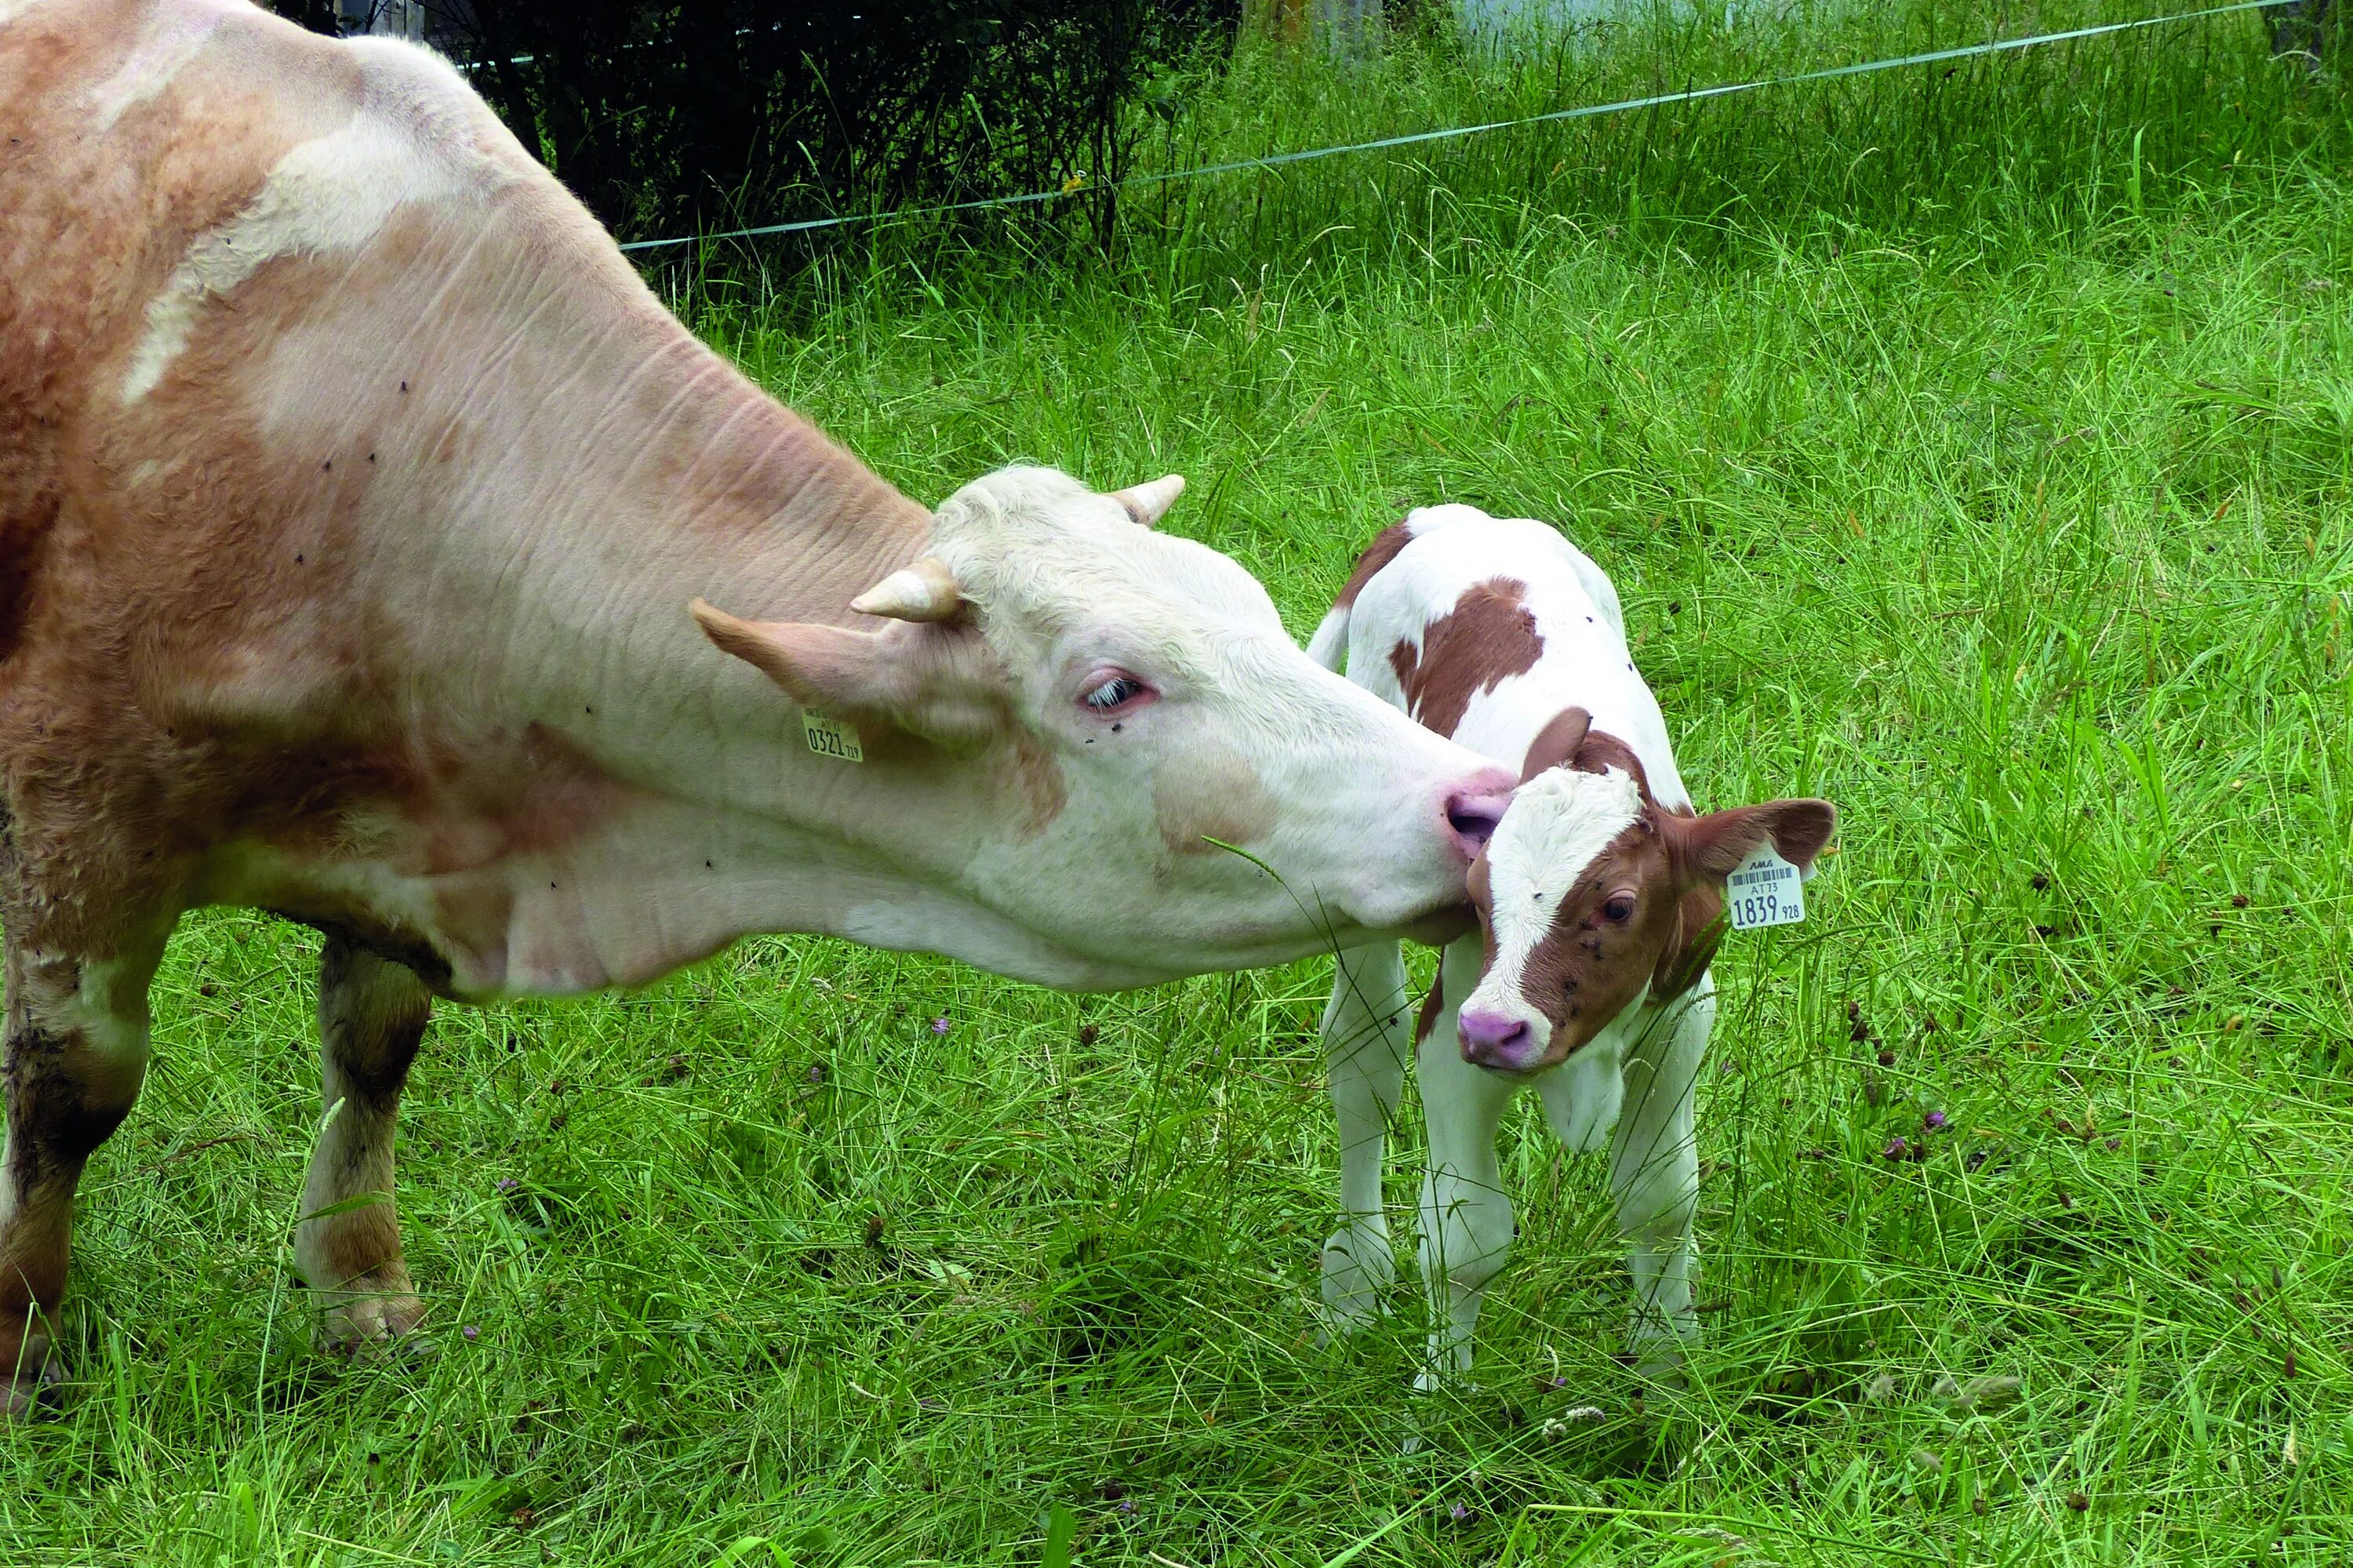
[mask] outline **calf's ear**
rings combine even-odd
[[[1828,801],[1816,799],[1791,799],[1728,810],[1697,817],[1667,817],[1662,822],[1683,876],[1692,885],[1721,883],[1759,845],[1770,841],[1782,859],[1802,870],[1808,869],[1831,838],[1835,824],[1835,808]]]
[[[873,632],[817,623],[762,621],[738,618],[697,599],[689,609],[714,646],[763,672],[805,709],[865,726],[890,726],[945,745],[973,745],[999,732],[1006,726],[1010,691],[983,639],[969,622],[897,621]]]

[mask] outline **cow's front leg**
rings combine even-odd
[[[399,1097],[429,1017],[430,994],[411,969],[340,938],[330,937],[322,953],[318,1007],[322,1047],[322,1103],[330,1112],[310,1164],[296,1244],[297,1266],[323,1308],[319,1340],[322,1348],[350,1356],[381,1348],[409,1334],[424,1315],[403,1260],[394,1198],[394,1141]]]
[[[1694,1104],[1696,1086],[1715,1010],[1712,980],[1704,979],[1687,996],[1641,1020],[1642,1036],[1626,1050],[1623,1070],[1622,1107],[1610,1150],[1610,1173],[1620,1230],[1630,1243],[1630,1266],[1634,1295],[1628,1347],[1658,1371],[1680,1364],[1679,1343],[1698,1331],[1692,1294],[1694,1266],[1692,1230],[1699,1195]]]
[[[0,1161],[0,1417],[22,1414],[38,1403],[54,1402],[65,1376],[54,1316],[67,1280],[74,1192],[88,1159],[129,1113],[141,1086],[149,1054],[148,988],[162,951],[168,922],[97,953],[71,954],[37,947],[37,921],[11,917],[5,938],[5,1090],[7,1137]]]
[[[1340,1137],[1342,1224],[1325,1242],[1321,1256],[1321,1295],[1331,1326],[1345,1334],[1375,1319],[1397,1271],[1382,1199],[1386,1134],[1401,1096],[1411,1036],[1411,1010],[1400,948],[1392,941],[1342,951],[1336,959],[1335,988],[1322,1024],[1329,1087]]]

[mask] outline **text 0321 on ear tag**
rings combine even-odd
[[[1752,852],[1727,878],[1725,898],[1728,921],[1734,930],[1745,930],[1800,923],[1805,915],[1800,873],[1798,868],[1781,857],[1769,841]]]
[[[813,753],[834,759],[853,763],[863,763],[863,755],[858,734],[852,726],[803,709],[803,728],[807,747]]]

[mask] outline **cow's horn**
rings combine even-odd
[[[1158,479],[1113,493],[1113,498],[1120,502],[1134,522],[1148,528],[1155,524],[1186,489],[1186,481],[1181,474],[1169,474]]]
[[[864,614],[917,622],[938,621],[954,618],[963,600],[950,568],[934,557],[925,556],[892,574],[851,601],[851,609]]]

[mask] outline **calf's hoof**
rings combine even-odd
[[[45,1411],[53,1412],[63,1408],[66,1374],[64,1361],[44,1335],[28,1337],[9,1375],[0,1381],[0,1421],[25,1419]]]
[[[1396,1263],[1385,1235],[1345,1228],[1327,1240],[1319,1258],[1321,1308],[1316,1342],[1320,1347],[1361,1332],[1380,1321],[1387,1314],[1387,1300],[1397,1276]]]
[[[1639,1380],[1661,1392],[1678,1393],[1689,1392],[1691,1385],[1685,1351],[1681,1344],[1669,1339],[1631,1345],[1630,1350],[1634,1373]]]
[[[321,1316],[316,1343],[323,1352],[346,1360],[371,1361],[422,1350],[426,1345],[415,1333],[426,1314],[426,1304],[410,1291],[405,1279],[377,1294],[356,1294],[365,1281],[357,1281],[335,1293]]]

